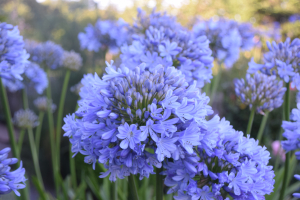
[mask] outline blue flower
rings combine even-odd
[[[24,43],[23,38],[19,33],[18,27],[16,25],[15,27],[11,25],[4,22],[2,24],[0,21],[0,77],[13,81],[18,80],[22,80],[21,76],[24,71],[26,65],[28,61],[27,60],[29,56],[26,52],[24,48]]]
[[[158,46],[159,52],[160,52],[160,56],[165,57],[166,57],[167,61],[172,61],[172,57],[171,56],[177,55],[181,50],[181,48],[178,48],[178,44],[175,42],[171,42],[171,44],[169,40],[165,40],[167,41],[163,43]]]
[[[21,194],[17,191],[20,189],[24,189],[26,186],[25,182],[26,182],[25,174],[25,170],[22,166],[22,162],[20,163],[20,167],[14,171],[10,171],[11,169],[10,165],[16,164],[19,160],[15,158],[8,158],[8,153],[10,152],[10,148],[5,148],[0,151],[0,180],[1,178],[0,185],[0,195],[10,193],[8,192],[14,191],[14,192],[18,197]]]
[[[118,127],[119,134],[117,134],[118,139],[122,139],[122,143],[121,141],[120,146],[123,149],[127,149],[129,144],[131,149],[134,149],[136,144],[140,142],[145,140],[147,136],[145,133],[143,134],[142,135],[140,130],[137,130],[137,126],[135,124],[131,124],[130,126],[126,123],[122,126]]]

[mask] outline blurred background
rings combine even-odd
[[[287,37],[294,38],[300,37],[300,0],[155,0],[57,0],[0,0],[0,21],[9,23],[18,26],[25,39],[31,39],[41,42],[51,40],[60,45],[66,50],[73,50],[80,53],[83,59],[83,67],[78,73],[72,73],[69,84],[69,88],[81,81],[83,74],[96,72],[101,74],[105,64],[102,52],[90,52],[86,50],[81,51],[78,39],[78,33],[83,31],[88,24],[94,24],[99,19],[117,19],[122,18],[132,25],[137,14],[137,8],[141,8],[149,13],[155,8],[159,11],[165,11],[169,14],[177,17],[177,21],[189,29],[198,18],[206,19],[224,17],[241,22],[250,22],[255,27],[264,31],[271,31],[272,38],[255,38],[260,45],[252,50],[241,53],[239,61],[235,63],[233,67],[222,74],[220,87],[212,104],[216,113],[230,121],[234,128],[245,132],[250,111],[248,107],[238,104],[234,91],[233,78],[244,78],[251,56],[258,62],[266,48],[266,40],[284,41]],[[44,123],[41,142],[41,150],[40,164],[46,187],[52,190],[51,159],[47,125]],[[275,136],[279,133],[282,120],[282,107],[270,113],[265,132],[264,142],[270,151],[271,142],[276,140]],[[54,89],[62,86],[64,70],[51,71],[52,91],[54,102],[58,106],[60,91]],[[69,173],[69,143],[67,138],[63,138],[61,152],[62,167],[61,171],[63,176]],[[3,109],[0,103],[0,149],[9,145],[9,141],[6,130]],[[76,159],[77,173],[80,178],[83,173],[94,173],[96,178],[100,171],[92,171],[90,166],[83,162],[83,156],[77,154]],[[63,115],[74,112],[78,96],[69,90],[67,96]],[[21,157],[29,174],[34,171],[30,164],[30,152],[26,136]],[[8,93],[11,107],[13,113],[22,107],[21,98],[21,92]],[[253,134],[258,131],[262,116],[256,115],[253,126]],[[107,52],[105,60],[110,60],[118,57]],[[29,94],[29,107],[33,107],[33,101],[36,97]],[[297,92],[292,91],[293,100]],[[294,99],[291,108],[296,106]]]

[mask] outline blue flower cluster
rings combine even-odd
[[[205,35],[197,37],[191,32],[182,27],[180,24],[176,23],[175,19],[167,15],[153,12],[150,16],[144,16],[143,12],[139,12],[138,19],[135,25],[136,34],[132,36],[133,41],[130,45],[125,44],[121,48],[122,53],[120,57],[122,61],[122,65],[128,67],[129,69],[133,69],[138,65],[142,63],[146,63],[146,67],[149,71],[153,71],[158,64],[161,64],[166,67],[173,66],[180,70],[184,74],[187,81],[191,85],[195,79],[197,82],[197,87],[202,88],[206,82],[210,82],[212,75],[213,57],[211,57],[211,51],[209,48],[209,42]]]
[[[291,113],[290,118],[293,121],[283,121],[282,126],[282,127],[284,130],[283,137],[285,137],[287,139],[281,142],[283,149],[287,152],[291,151],[298,150],[300,149],[300,103],[298,103],[297,106],[297,108],[293,109]],[[300,151],[296,151],[295,154],[297,159],[300,160]],[[294,193],[293,195],[298,198],[300,198],[300,193]],[[295,178],[299,180],[300,180],[300,176],[299,175],[295,175]]]
[[[105,50],[109,50],[112,52],[117,52],[119,51],[119,47],[128,41],[129,37],[129,28],[128,24],[121,19],[117,21],[109,20],[101,20],[99,19],[94,26],[90,24],[85,28],[85,33],[79,33],[78,37],[82,49],[86,49],[90,51],[93,51],[98,52],[100,48]]]
[[[21,194],[17,191],[26,187],[25,180],[26,182],[25,174],[25,170],[22,166],[22,161],[20,165],[20,166],[17,170],[13,171],[10,171],[11,169],[10,165],[16,164],[19,160],[15,158],[8,158],[8,153],[10,152],[10,148],[5,148],[1,150],[0,151],[0,197],[2,194],[6,194],[12,191],[18,196]]]
[[[221,18],[217,20],[212,19],[208,20],[201,20],[193,26],[193,31],[196,36],[207,36],[210,42],[210,47],[213,53],[213,57],[216,58],[219,64],[224,63],[226,68],[231,68],[236,61],[237,61],[239,57],[240,49],[245,50],[250,50],[254,45],[254,40],[253,40],[255,32],[251,24],[247,23],[242,23],[240,24],[233,20],[229,20],[224,18]]]
[[[234,79],[235,88],[235,92],[240,101],[244,104],[250,106],[250,108],[255,107],[258,113],[264,114],[265,111],[270,111],[281,106],[283,102],[283,97],[285,93],[286,89],[283,85],[283,81],[278,81],[275,76],[268,76],[261,73],[257,72],[252,75],[248,73],[246,75],[246,79]]]
[[[292,22],[293,23],[297,21],[300,21],[300,15],[298,14],[293,14],[295,15],[291,15],[289,18],[289,22]]]
[[[75,155],[79,152],[85,156],[85,162],[95,165],[97,161],[103,164],[108,170],[99,177],[105,177],[110,174],[110,180],[115,181],[117,177],[121,179],[132,174],[139,174],[141,179],[154,173],[154,167],[162,168],[162,162],[168,158],[178,160],[183,153],[194,154],[193,146],[200,145],[199,126],[206,121],[205,117],[213,112],[208,104],[209,98],[198,90],[196,81],[192,84],[187,83],[182,72],[173,67],[165,67],[161,65],[152,68],[152,71],[148,71],[145,64],[141,64],[133,70],[123,67],[116,70],[112,64],[107,64],[106,73],[101,80],[97,74],[85,76],[82,81],[83,87],[80,93],[81,98],[76,115],[81,118],[76,119],[75,114],[67,116],[63,128],[65,132],[64,136],[68,136],[72,145],[72,151]]]
[[[274,40],[271,45],[271,42],[267,42],[267,47],[268,45],[269,52],[265,53],[263,60],[264,64],[259,64],[255,63],[253,59],[249,62],[249,66],[248,73],[254,73],[259,70],[263,73],[267,75],[275,75],[282,79],[287,83],[291,81],[296,82],[300,82],[300,74],[299,76],[300,68],[300,39],[295,39],[291,42],[289,38],[283,43],[281,41],[278,45]]]
[[[22,77],[23,77],[23,81],[17,80],[11,80],[5,79],[4,78],[3,83],[11,92],[15,92],[24,88],[24,87],[28,87],[33,86],[38,94],[42,94],[44,90],[48,87],[48,81],[46,72],[41,68],[40,67],[40,66],[33,62],[30,62],[26,65],[25,72]]]
[[[259,146],[257,141],[248,137],[244,137],[242,132],[235,131],[229,123],[224,118],[220,120],[217,115],[209,121],[199,126],[200,129],[198,134],[200,138],[194,151],[189,154],[180,154],[180,158],[171,162],[167,162],[165,166],[167,170],[163,172],[166,176],[165,184],[170,187],[168,193],[173,193],[177,192],[178,196],[173,197],[177,200],[195,200],[202,199],[213,200],[215,199],[222,200],[224,194],[228,194],[234,199],[265,199],[263,195],[270,194],[273,190],[273,186],[275,182],[272,167],[267,165],[270,158],[270,154],[265,147]],[[227,196],[226,200],[230,200]]]
[[[30,60],[44,66],[44,65],[49,68],[54,70],[62,66],[62,60],[64,52],[63,48],[59,45],[51,41],[40,43],[34,42],[36,41],[27,40],[26,43],[25,47],[28,52],[30,55]]]
[[[2,24],[0,21],[0,76],[4,79],[16,80],[14,79],[22,80],[21,74],[24,72],[25,65],[26,65],[28,61],[27,60],[29,56],[24,48],[24,43],[23,38],[24,37],[20,36],[18,28],[4,22]]]

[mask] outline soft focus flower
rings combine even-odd
[[[93,51],[98,52],[100,48],[104,49],[108,49],[112,52],[119,52],[118,48],[122,45],[127,42],[129,38],[129,33],[128,35],[129,28],[128,24],[121,19],[117,21],[107,20],[101,20],[99,19],[94,26],[90,24],[85,28],[85,33],[79,33],[78,38],[80,42],[81,49],[86,49],[90,51]]]
[[[25,174],[25,170],[22,166],[22,162],[20,163],[20,167],[14,171],[11,171],[11,169],[10,165],[16,164],[19,160],[16,158],[8,158],[8,153],[10,152],[10,148],[5,148],[1,150],[0,151],[0,195],[6,194],[12,191],[18,196],[21,194],[17,191],[20,189],[24,189],[26,187],[25,180],[26,182]]]
[[[165,184],[170,187],[168,194],[173,193],[179,194],[173,198],[178,199],[213,199],[223,200],[224,194],[228,194],[234,199],[264,199],[264,195],[269,194],[273,191],[273,186],[275,182],[274,177],[275,175],[272,166],[267,165],[270,158],[270,154],[265,147],[259,146],[257,141],[248,137],[243,137],[243,133],[234,130],[227,120],[215,116],[209,122],[200,125],[200,134],[201,138],[193,153],[189,154],[180,153],[179,160],[167,161],[165,166],[167,170],[163,172],[166,175]]]
[[[25,72],[22,77],[23,77],[23,81],[17,80],[9,80],[5,79],[3,80],[3,84],[8,88],[10,92],[15,92],[25,87],[29,88],[27,87],[33,86],[38,94],[42,94],[44,90],[48,87],[48,81],[46,72],[35,63],[34,62],[30,62],[26,65]]]
[[[74,85],[70,88],[71,89],[69,90],[77,95],[79,95],[80,91],[83,86],[81,82],[78,83]]]
[[[256,72],[255,74],[251,75],[247,73],[246,79],[234,79],[235,88],[235,92],[240,101],[244,104],[250,106],[251,110],[253,106],[256,108],[257,112],[262,114],[266,111],[270,111],[281,106],[283,102],[283,96],[287,88],[283,87],[283,82],[276,80],[276,76],[268,76],[262,73]]]
[[[79,118],[75,118],[75,114],[69,115],[64,119],[65,123],[63,127],[65,135],[69,137],[72,144],[72,152],[76,154],[80,152],[85,156],[85,162],[95,166],[96,162],[101,162],[108,171],[99,176],[103,178],[110,174],[110,180],[114,181],[118,178],[123,178],[132,174],[139,174],[141,179],[154,173],[154,167],[160,168],[167,157],[177,160],[186,152],[193,154],[193,146],[200,144],[201,136],[199,126],[206,122],[205,117],[212,113],[211,107],[207,105],[209,101],[208,97],[200,93],[196,81],[192,84],[188,84],[182,72],[173,67],[165,67],[159,64],[150,71],[146,68],[146,64],[141,64],[133,70],[123,67],[117,69],[111,64],[107,63],[106,73],[100,79],[97,74],[84,76],[82,80],[83,87],[80,92],[79,108],[76,113]]]
[[[289,22],[293,23],[300,20],[300,15],[298,14],[294,14],[289,17]]]
[[[233,20],[229,20],[224,18],[221,18],[217,20],[209,19],[211,20],[199,20],[193,27],[193,31],[196,36],[207,36],[210,42],[210,47],[213,53],[213,57],[217,59],[218,63],[224,63],[226,68],[231,68],[234,63],[238,60],[239,56],[240,49],[245,50],[250,50],[254,45],[253,39],[255,32],[251,24],[245,23],[240,24]]]
[[[271,145],[272,147],[272,151],[273,155],[278,156],[280,156],[281,160],[284,161],[285,161],[285,152],[281,146],[281,142],[277,140],[278,141],[273,141]]]
[[[271,45],[268,41],[267,44],[269,52],[265,53],[263,60],[264,64],[259,64],[255,63],[253,59],[249,62],[249,66],[248,73],[254,73],[259,70],[263,73],[267,75],[275,75],[280,78],[284,80],[286,83],[291,82],[299,82],[300,62],[300,39],[296,38],[291,42],[288,37],[284,43],[281,42],[277,44],[274,40]],[[299,91],[300,86],[296,85]]]
[[[34,104],[37,108],[39,111],[44,112],[48,111],[48,104],[52,105],[51,106],[51,109],[53,113],[56,109],[56,105],[51,101],[53,100],[48,100],[46,96],[41,96],[43,97],[38,97],[38,98],[34,100]]]
[[[184,74],[187,81],[191,85],[195,79],[197,82],[197,86],[202,87],[209,82],[212,77],[213,58],[211,56],[211,51],[209,48],[209,40],[204,36],[195,36],[192,32],[187,30],[179,24],[176,21],[173,17],[153,11],[149,16],[144,15],[141,10],[138,15],[138,19],[135,25],[136,32],[132,37],[133,41],[129,44],[124,44],[121,48],[122,53],[120,56],[123,65],[133,70],[138,65],[142,63],[146,63],[146,68],[152,71],[159,63],[166,67],[173,66],[180,70]],[[143,25],[145,20],[149,25]]]
[[[29,128],[33,128],[37,126],[38,126],[39,122],[38,120],[38,116],[36,116],[34,112],[28,109],[24,110],[22,109],[18,111],[14,114],[13,123],[18,127],[24,129]]]
[[[24,43],[23,38],[19,33],[18,27],[16,25],[15,27],[11,25],[4,22],[2,24],[0,21],[0,75],[3,79],[16,80],[14,79],[22,80],[21,74],[24,72],[25,65],[26,65],[28,61],[27,60],[29,56],[24,48]]]
[[[74,71],[78,71],[82,66],[82,60],[81,55],[73,51],[64,51],[62,59],[62,66],[66,68]]]
[[[51,41],[36,44],[38,43],[35,42],[30,40],[26,40],[26,44],[25,46],[29,52],[30,54],[30,60],[40,64],[46,67],[48,67],[54,70],[60,67],[61,67],[62,60],[64,51],[62,47],[59,45]]]

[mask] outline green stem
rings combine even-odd
[[[24,110],[25,110],[29,108],[28,99],[26,89],[25,87],[22,91],[22,95],[23,103]]]
[[[59,106],[58,111],[56,129],[56,144],[57,162],[58,171],[59,173],[60,165],[60,151],[61,133],[62,125],[63,111],[65,100],[67,89],[68,84],[70,77],[71,71],[69,70],[67,70],[65,76],[61,93]]]
[[[25,130],[23,129],[21,129],[19,138],[18,142],[18,146],[19,154],[21,155],[23,140],[24,140]]]
[[[41,133],[42,125],[44,117],[44,113],[45,112],[41,111],[39,113],[39,124],[36,129],[35,138],[35,142],[37,150],[39,150],[40,143]],[[39,151],[37,152],[38,154],[39,156]]]
[[[17,146],[15,138],[13,126],[12,122],[11,118],[12,119],[9,105],[6,91],[4,85],[3,85],[1,77],[0,78],[0,89],[1,97],[3,105],[5,115],[6,119],[7,126],[9,135],[10,143],[12,149],[12,153],[13,157],[17,158],[19,159],[18,164],[20,161],[20,157],[18,151],[19,153]]]
[[[251,111],[247,127],[246,136],[246,138],[249,133],[250,135],[251,137],[251,131],[254,118],[255,113],[256,111],[256,107],[253,106]]]
[[[57,174],[56,159],[55,146],[54,127],[54,123],[52,111],[52,105],[50,104],[48,104],[48,111],[47,111],[49,127],[50,140],[51,156],[53,172],[55,186],[57,198],[59,195],[59,184]],[[48,86],[46,91],[48,100],[52,100],[51,91],[51,82],[49,76],[50,70],[47,66],[48,84]]]
[[[117,187],[117,181],[113,182],[111,182],[111,187],[110,185],[111,193],[111,200],[118,200]]]
[[[138,193],[136,187],[134,176],[132,173],[128,178],[130,191],[131,193],[132,198],[134,198],[131,200],[139,200]]]
[[[222,70],[221,64],[217,64],[217,75],[214,77],[212,85],[211,98],[210,103],[212,106],[214,99],[215,95],[217,91],[219,84],[221,78]]]
[[[282,186],[279,199],[282,200],[283,200],[285,193],[286,188],[288,184],[288,174],[290,169],[289,168],[290,152],[288,152],[287,154],[286,152],[285,166],[284,170],[284,174]],[[286,83],[286,86],[287,90],[285,96],[285,105],[284,109],[285,121],[289,121],[290,119],[290,90],[289,83]]]
[[[163,200],[163,176],[159,174],[162,172],[162,168],[156,168],[156,200]]]
[[[72,144],[70,143],[69,157],[70,161],[70,166],[71,178],[73,186],[74,191],[76,191],[77,185],[76,171],[75,164],[75,158],[72,157],[72,152],[71,150]]]
[[[44,186],[42,177],[39,164],[38,159],[37,151],[34,139],[32,128],[28,128],[28,133],[30,146],[33,160],[34,166],[38,181],[39,181],[42,188],[44,191]]]
[[[268,110],[263,117],[259,130],[257,137],[257,139],[259,142],[260,144],[261,142],[261,140],[265,127],[268,117],[269,113]]]

